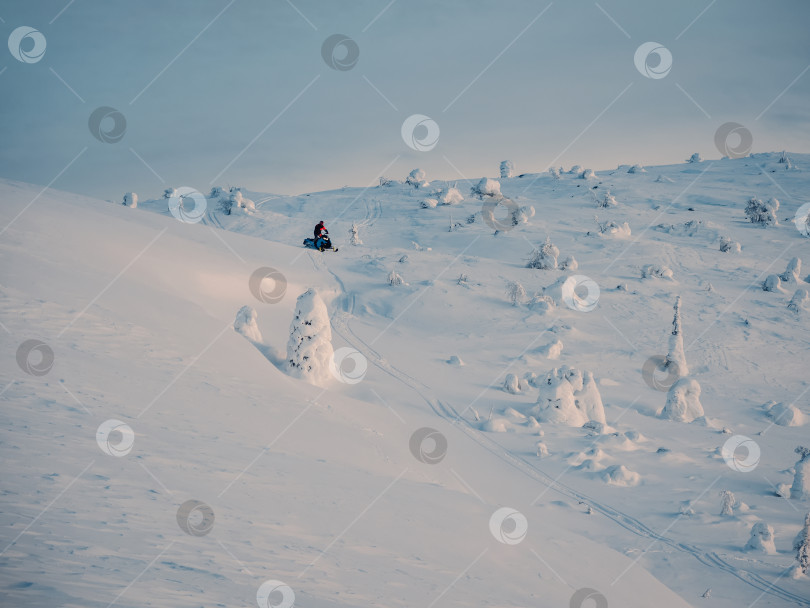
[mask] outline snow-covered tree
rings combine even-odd
[[[533,311],[543,314],[553,311],[556,306],[554,299],[550,296],[542,293],[535,293],[528,303],[528,308]]]
[[[613,195],[612,196],[609,190],[607,190],[601,199],[597,199],[597,207],[602,208],[607,208],[614,207],[618,205],[618,203]]]
[[[569,169],[568,174],[579,175],[582,171],[582,167],[579,165],[574,165]]]
[[[597,176],[596,176],[595,172],[591,169],[585,169],[577,176],[581,179],[596,179]]]
[[[504,383],[503,390],[511,394],[519,394],[522,390],[521,383],[518,377],[514,374],[511,373],[506,376]]]
[[[221,207],[226,214],[249,213],[256,210],[254,202],[243,195],[241,188],[233,187],[225,198],[220,199],[221,201]]]
[[[772,274],[767,276],[763,283],[762,287],[764,291],[769,292],[777,292],[781,290],[781,280],[779,276],[780,275]]]
[[[796,552],[796,558],[798,562],[797,567],[802,574],[810,574],[810,513],[808,513],[805,519],[804,526],[797,536],[794,541],[793,548]]]
[[[790,260],[787,266],[785,272],[780,275],[781,282],[794,285],[801,281],[800,277],[801,271],[801,258],[795,257]]]
[[[653,264],[646,264],[641,269],[641,278],[645,279],[649,278],[673,279],[673,272],[668,266]]]
[[[681,314],[681,297],[677,296],[674,308],[674,315],[672,325],[672,330],[669,339],[669,347],[664,366],[664,370],[671,370],[681,377],[689,375],[689,371],[685,357],[683,341]]]
[[[553,179],[558,180],[560,179],[561,170],[555,167],[549,167],[548,172],[551,176]]]
[[[252,306],[245,305],[237,312],[234,324],[234,330],[241,334],[253,342],[262,343],[262,336],[257,323],[257,312]]]
[[[559,262],[559,270],[574,271],[578,269],[578,263],[574,257],[569,255],[561,262]]]
[[[729,237],[725,236],[721,236],[720,241],[720,246],[719,250],[722,252],[739,253],[741,250],[741,246],[739,242],[735,242]]]
[[[606,421],[602,399],[594,378],[593,373],[585,370],[583,378],[583,385],[582,389],[574,394],[575,398],[575,405],[584,412],[589,421],[599,422],[604,425]]]
[[[508,160],[505,160],[500,163],[500,178],[510,178],[514,176],[514,165],[512,161]]]
[[[137,208],[138,198],[137,193],[129,192],[124,194],[123,201],[123,205],[133,208]]]
[[[455,205],[461,203],[464,199],[464,198],[460,191],[455,187],[450,187],[439,192],[436,198],[441,205]]]
[[[757,522],[752,527],[750,533],[750,537],[744,548],[745,551],[752,551],[765,553],[771,555],[776,554],[774,539],[774,532],[773,527],[763,522]]]
[[[534,217],[535,213],[535,208],[532,206],[522,206],[513,210],[511,214],[511,222],[514,227],[520,224],[528,223],[529,218]]]
[[[772,198],[765,202],[755,197],[751,197],[746,204],[745,213],[751,223],[766,225],[778,225],[777,214],[779,207],[779,202],[776,198]]]
[[[687,163],[698,163],[703,161],[703,160],[700,154],[696,152],[691,155],[689,159],[686,160]]]
[[[550,242],[550,237],[547,237],[545,243],[539,248],[534,249],[531,253],[527,264],[527,268],[531,268],[547,270],[553,270],[557,268],[558,264],[559,249]]]
[[[791,487],[790,494],[790,498],[801,500],[810,499],[810,449],[803,446],[799,446],[794,450],[801,457],[794,467],[795,470],[793,483]]]
[[[175,196],[177,191],[174,187],[171,187],[164,190],[163,198],[165,199],[169,199]]]
[[[646,173],[646,169],[640,164],[634,164],[628,169],[627,173],[633,174],[640,173]]]
[[[310,288],[298,297],[292,322],[290,328],[290,335],[287,347],[287,366],[290,374],[314,384],[323,384],[331,378],[330,365],[333,355],[333,349],[331,343],[331,327],[327,309],[323,301],[314,290]]]
[[[362,245],[363,243],[359,235],[359,228],[357,224],[353,223],[349,231],[350,235],[350,241],[351,245]]]
[[[721,502],[721,516],[733,516],[734,514],[733,510],[736,505],[737,507],[737,501],[735,495],[731,491],[727,490],[723,490],[720,492]]]
[[[605,424],[605,418],[602,400],[592,374],[568,367],[560,367],[549,372],[542,381],[535,381],[540,391],[536,405],[528,412],[541,421],[558,423],[573,426],[581,426],[591,420]]]
[[[670,420],[680,422],[691,422],[696,419],[704,416],[704,411],[700,400],[701,388],[699,383],[695,379],[687,377],[681,377],[669,388],[666,403],[660,414],[661,417]]]
[[[387,280],[389,285],[394,286],[399,286],[404,284],[403,278],[393,269],[389,274]]]
[[[500,185],[499,181],[488,178],[482,178],[471,190],[472,195],[476,196],[481,199],[485,197],[500,198],[501,196]]]
[[[598,227],[600,235],[603,235],[617,237],[629,237],[631,234],[631,229],[627,221],[620,225],[616,221],[612,220],[603,223],[598,220],[598,216],[594,215],[594,219]]]
[[[798,314],[802,309],[806,308],[810,299],[810,294],[807,289],[800,288],[796,290],[790,301],[787,305],[788,309]]]
[[[416,188],[425,187],[429,185],[425,180],[426,175],[424,171],[418,168],[411,171],[405,181],[408,184]]]
[[[526,300],[527,295],[525,290],[521,283],[516,281],[510,281],[507,285],[507,289],[506,294],[508,299],[513,306],[518,306]]]

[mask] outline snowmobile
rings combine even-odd
[[[323,251],[330,250],[336,252],[338,251],[338,248],[332,246],[331,240],[328,235],[323,237],[323,244],[319,251]],[[309,248],[318,249],[316,246],[316,239],[310,237],[303,240],[303,245]]]

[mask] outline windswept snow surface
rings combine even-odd
[[[810,607],[810,579],[787,576],[795,558],[791,547],[810,502],[777,496],[777,488],[792,481],[796,445],[807,444],[807,427],[776,425],[761,408],[768,400],[792,405],[808,415],[810,310],[787,308],[791,293],[764,292],[760,284],[795,257],[810,259],[810,240],[796,229],[792,217],[808,197],[810,157],[791,154],[799,169],[765,174],[777,154],[649,168],[644,172],[598,170],[596,179],[541,174],[499,179],[503,200],[538,210],[529,221],[497,232],[481,218],[482,201],[467,195],[478,180],[456,183],[466,199],[458,205],[421,208],[425,192],[403,183],[286,197],[243,191],[257,206],[252,213],[225,215],[211,204],[199,224],[177,221],[158,192],[142,193],[136,209],[10,181],[0,183],[2,333],[6,345],[2,368],[2,530],[0,599],[6,606],[254,606],[264,581],[279,581],[293,590],[296,605],[319,608],[382,606],[568,606],[594,589],[612,607]],[[285,374],[285,349],[297,296],[311,287],[324,300],[331,318],[334,380],[319,388]],[[523,415],[537,400],[536,380],[560,366],[592,371],[608,422],[575,427],[541,423]],[[681,296],[683,341],[691,378],[700,383],[705,416],[688,424],[658,418],[674,379],[644,375],[647,359],[666,356],[675,296]],[[575,296],[547,310],[508,303],[504,285],[518,280],[530,296],[571,272],[525,268],[527,257],[547,239],[578,261]],[[632,237],[600,239],[594,199],[608,189],[623,204],[599,211],[601,221],[629,222]],[[779,197],[778,225],[754,225],[744,216],[747,199]],[[339,253],[321,253],[300,247],[318,219],[324,219]],[[774,555],[744,551],[753,526],[761,521],[774,528]],[[255,307],[262,342],[250,342],[232,328],[242,306]],[[280,272],[283,297],[251,289],[254,272]],[[672,269],[672,280],[641,280],[641,268],[649,263]],[[740,503],[731,517],[720,516],[722,490],[732,491]],[[652,229],[699,219],[705,229],[681,233]],[[718,251],[720,234],[742,244],[734,255]],[[552,362],[540,351],[558,339],[566,346]],[[358,225],[363,244],[346,248],[352,223]],[[521,379],[520,393],[502,390],[509,373]],[[729,443],[748,448],[726,464]],[[402,286],[387,284],[392,270],[404,278]],[[510,210],[498,207],[494,216],[504,224]],[[446,189],[455,183],[432,180],[429,188]]]

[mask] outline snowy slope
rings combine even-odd
[[[537,212],[527,222],[496,235],[481,219],[482,202],[467,194],[477,180],[456,182],[466,201],[424,210],[419,203],[444,181],[419,189],[405,184],[286,197],[245,193],[258,204],[255,213],[224,215],[212,203],[200,224],[176,222],[161,198],[130,208],[12,182],[0,186],[3,233],[2,322],[7,345],[3,374],[4,539],[2,596],[8,604],[84,606],[253,605],[264,580],[284,581],[302,606],[567,606],[582,588],[595,589],[613,606],[810,606],[810,582],[785,574],[794,561],[790,545],[810,505],[776,496],[774,486],[790,482],[795,446],[807,441],[807,427],[772,425],[760,406],[770,400],[792,403],[807,414],[808,309],[795,313],[785,307],[795,289],[766,294],[758,285],[796,255],[810,261],[810,242],[791,223],[807,189],[810,157],[792,155],[799,170],[762,173],[778,166],[775,155],[649,168],[645,174],[598,170],[596,179],[534,175],[500,180],[503,194]],[[330,308],[334,348],[352,346],[370,362],[360,383],[313,387],[279,371],[296,296],[312,285]],[[501,389],[507,373],[543,375],[561,364],[594,372],[610,426],[604,433],[543,422],[538,430],[521,417],[537,400],[537,388],[511,395]],[[686,355],[692,377],[700,382],[707,423],[682,424],[655,417],[667,395],[646,385],[640,371],[648,357],[665,354],[675,296],[681,295]],[[559,306],[547,314],[506,301],[506,282],[519,280],[530,294],[556,281],[563,271],[525,269],[528,254],[547,237],[601,288],[597,308],[586,313]],[[732,434],[752,437],[762,452],[757,469],[743,474],[726,466],[718,450]],[[259,267],[276,267],[288,280],[286,297],[276,304],[259,303],[249,290],[249,276]],[[54,350],[54,368],[41,377],[24,373],[14,359],[19,343],[39,338]],[[105,454],[96,443],[97,427],[111,418],[127,423],[135,434],[131,451],[120,457]],[[447,437],[447,454],[437,465],[420,462],[408,449],[412,434],[429,426]],[[216,516],[210,533],[195,537],[178,527],[177,510],[189,499],[203,501]],[[521,543],[498,542],[488,522],[501,506],[525,515],[529,531]],[[765,228],[748,223],[742,211],[749,196],[780,198],[779,225]],[[743,553],[751,525],[762,520],[776,529],[776,555]],[[298,246],[318,219],[324,219],[341,252],[323,255]],[[231,329],[236,312],[245,304],[255,306],[264,343],[257,347]],[[632,227],[630,237],[599,235],[592,215]],[[605,473],[620,465],[639,475],[637,486],[606,484]],[[730,517],[720,517],[720,490],[730,490],[747,506]],[[645,264],[667,265],[673,279],[640,279]],[[594,199],[609,188],[619,206],[598,210]],[[720,253],[720,235],[742,243],[741,253]],[[558,360],[549,360],[542,348],[558,339],[564,344]],[[363,245],[348,245],[350,224],[357,223]],[[387,285],[393,269],[407,284]],[[549,456],[537,457],[537,441],[545,442]],[[446,363],[455,354],[464,366]]]

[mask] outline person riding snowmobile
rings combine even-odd
[[[318,250],[323,251],[325,246],[331,247],[331,243],[330,239],[328,235],[328,231],[325,227],[323,219],[315,226],[314,232],[315,242],[315,246]]]

